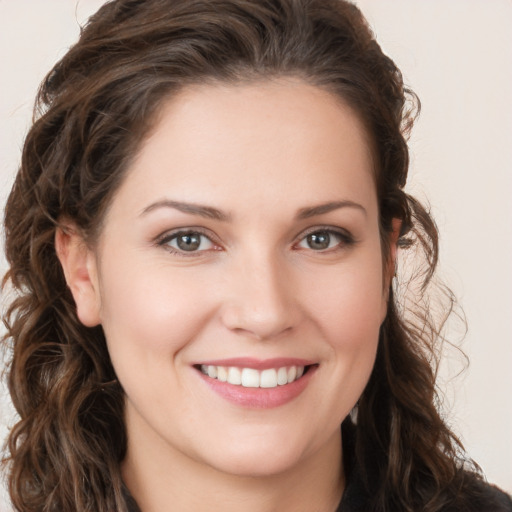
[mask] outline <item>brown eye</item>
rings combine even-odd
[[[212,241],[205,235],[199,232],[189,231],[191,232],[180,232],[173,234],[165,239],[162,244],[177,252],[198,252],[211,249],[214,245]]]
[[[179,249],[186,251],[195,251],[200,247],[201,243],[201,235],[195,233],[190,234],[186,234],[180,235],[176,238],[176,242]]]
[[[318,232],[310,234],[306,237],[306,240],[308,247],[314,250],[324,250],[329,248],[331,243],[331,233],[325,232]]]
[[[303,236],[298,245],[299,248],[312,250],[318,252],[326,251],[332,249],[341,248],[353,244],[354,240],[350,234],[331,229],[319,229],[315,231],[311,231]]]

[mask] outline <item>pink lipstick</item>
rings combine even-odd
[[[210,361],[204,361],[193,366],[200,372],[200,376],[210,389],[235,405],[250,408],[272,408],[286,404],[301,394],[307,386],[319,366],[308,360],[293,358],[278,358],[263,360],[248,358],[234,358]]]

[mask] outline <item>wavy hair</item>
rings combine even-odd
[[[404,192],[409,162],[407,138],[420,105],[415,95],[405,87],[399,69],[382,51],[358,8],[344,0],[116,0],[106,3],[83,27],[80,38],[44,80],[38,93],[33,124],[25,140],[21,164],[5,210],[6,252],[9,268],[2,285],[13,294],[3,319],[8,331],[3,341],[9,352],[8,385],[19,419],[9,434],[7,459],[11,500],[17,511],[58,511],[99,512],[126,511],[120,467],[126,451],[126,434],[123,419],[124,395],[111,364],[101,326],[90,329],[81,324],[55,252],[54,237],[61,218],[71,219],[92,244],[100,231],[104,213],[123,178],[126,168],[155,122],[160,103],[188,84],[214,82],[231,83],[292,76],[332,92],[353,108],[367,128],[375,159],[375,181],[378,195],[383,256],[387,260],[392,219],[402,219],[399,245],[404,248],[415,245],[423,259],[423,270],[417,276],[422,293],[430,285],[438,258],[438,236],[435,224],[424,206]],[[427,303],[407,311],[391,289],[387,318],[382,325],[376,364],[357,408],[356,449],[372,511],[438,511],[449,504],[471,510],[472,482],[479,478],[463,470],[462,446],[439,415],[435,379],[442,323],[428,312]]]

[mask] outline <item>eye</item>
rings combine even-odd
[[[215,245],[209,237],[199,231],[189,230],[185,231],[181,231],[165,235],[158,243],[176,253],[190,253],[206,251],[215,248]]]
[[[317,229],[306,234],[299,242],[298,247],[306,249],[310,249],[318,252],[325,251],[353,243],[353,239],[350,235],[331,229]]]

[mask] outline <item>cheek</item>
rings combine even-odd
[[[124,273],[121,267],[114,265],[104,265],[101,295],[101,320],[113,362],[117,371],[117,365],[138,365],[155,360],[168,361],[175,356],[200,329],[208,317],[208,312],[212,309],[207,302],[208,295],[202,292],[201,279],[190,279],[187,273],[171,273],[156,265],[149,267],[143,267],[135,261],[130,267],[130,274]]]
[[[379,338],[380,327],[386,310],[386,295],[383,289],[381,266],[379,258],[370,256],[366,262],[359,260],[357,265],[348,266],[339,272],[317,277],[315,289],[310,292],[309,299],[311,317],[315,319],[318,328],[329,345],[329,353],[328,360],[331,367],[333,387],[340,392],[333,397],[333,407],[345,407],[342,413],[346,413],[353,407],[363,390],[369,378],[374,364]],[[345,398],[338,402],[340,396]]]
[[[378,345],[381,321],[380,308],[381,303],[380,294],[381,286],[365,290],[369,293],[365,294],[364,288],[359,288],[358,300],[347,300],[346,306],[342,305],[337,316],[333,311],[329,324],[329,332],[326,337],[329,341],[332,357],[332,388],[337,391],[331,396],[332,402],[329,409],[333,411],[337,411],[336,422],[340,424],[357,403],[367,384],[374,367]]]
[[[309,293],[309,302],[314,311],[313,315],[324,328],[328,330],[330,339],[342,338],[350,341],[356,348],[373,334],[379,330],[387,307],[387,295],[383,287],[381,260],[369,251],[367,257],[358,259],[352,264],[344,267],[335,272],[317,273],[315,280],[315,286]]]
[[[379,282],[377,286],[365,287],[361,282],[354,284],[354,289],[350,287],[349,283],[345,282],[345,287],[342,292],[332,297],[329,306],[325,311],[325,319],[323,323],[325,339],[327,339],[334,354],[333,359],[342,371],[343,377],[354,381],[358,386],[369,377],[374,362],[382,319],[381,311],[384,300]]]

